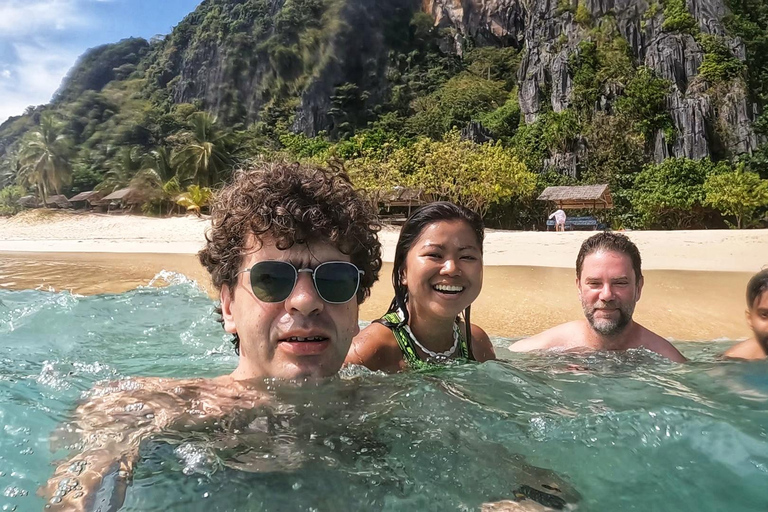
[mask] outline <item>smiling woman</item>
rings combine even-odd
[[[486,332],[470,323],[470,306],[481,292],[483,279],[483,250],[484,228],[481,218],[475,213],[449,202],[436,202],[423,207],[411,216],[403,226],[395,251],[392,280],[395,296],[386,314],[363,331],[355,339],[346,360],[347,364],[359,364],[374,370],[392,371],[425,368],[457,359],[483,361],[496,358]]]

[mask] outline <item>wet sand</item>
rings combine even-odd
[[[740,339],[749,335],[744,320],[744,290],[751,272],[709,272],[674,270],[647,270],[645,274],[646,284],[635,312],[636,320],[665,337],[676,340]],[[179,272],[194,280],[214,298],[215,294],[206,272],[199,264],[195,256],[186,254],[46,253],[24,253],[0,252],[0,289],[40,289],[67,290],[81,294],[120,293],[147,284],[162,270]],[[516,338],[534,334],[557,324],[582,317],[574,283],[575,275],[573,269],[529,266],[487,266],[485,272],[483,292],[472,308],[472,320],[493,335]],[[379,282],[374,286],[371,297],[361,306],[360,319],[369,321],[381,315],[386,309],[392,297],[391,264],[385,264]]]

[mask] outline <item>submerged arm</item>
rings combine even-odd
[[[50,507],[46,510],[61,511],[86,511],[91,510],[110,511],[119,509],[124,500],[126,488],[139,455],[140,444],[143,439],[162,430],[185,409],[174,394],[160,392],[161,381],[123,381],[114,387],[98,388],[94,391],[95,396],[76,409],[73,421],[66,425],[66,431],[79,435],[81,450],[61,463],[56,469],[53,476],[41,490]]]

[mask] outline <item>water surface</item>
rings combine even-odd
[[[693,362],[679,366],[642,351],[618,355],[540,357],[507,353],[508,339],[495,338],[502,361],[455,366],[433,373],[386,376],[356,369],[318,387],[278,388],[273,404],[254,412],[265,428],[240,433],[223,427],[195,433],[165,433],[145,443],[123,510],[388,510],[475,510],[482,502],[507,498],[526,481],[551,478],[571,485],[581,496],[579,511],[637,510],[744,511],[767,510],[768,444],[768,364],[720,362],[715,358],[730,342],[678,344]],[[49,444],[51,435],[93,385],[131,376],[213,376],[232,371],[237,360],[212,312],[213,303],[205,292],[182,276],[167,273],[160,276],[170,287],[143,287],[126,292],[79,295],[68,291],[0,290],[0,492],[0,509],[41,510],[45,502],[34,494],[70,450]]]
[[[634,317],[647,327],[665,337],[676,340],[740,339],[750,334],[744,321],[745,287],[752,274],[737,272],[707,272],[652,270],[645,272],[645,287]],[[207,274],[193,255],[158,254],[62,253],[14,253],[0,252],[0,289],[40,289],[67,290],[81,294],[124,292],[146,284],[163,270],[181,273],[194,280],[213,297],[215,293]],[[535,334],[555,325],[583,316],[575,288],[575,272],[571,269],[541,267],[487,266],[484,271],[484,288],[472,310],[472,320],[493,335],[518,338]],[[385,264],[368,300],[360,308],[360,319],[369,321],[382,315],[392,299],[391,264]],[[165,285],[161,278],[156,284]]]

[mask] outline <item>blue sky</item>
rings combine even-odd
[[[10,116],[22,114],[27,106],[47,103],[58,88],[62,79],[85,49],[133,36],[149,38],[155,35],[167,33],[199,4],[201,0],[0,0],[0,124]]]

